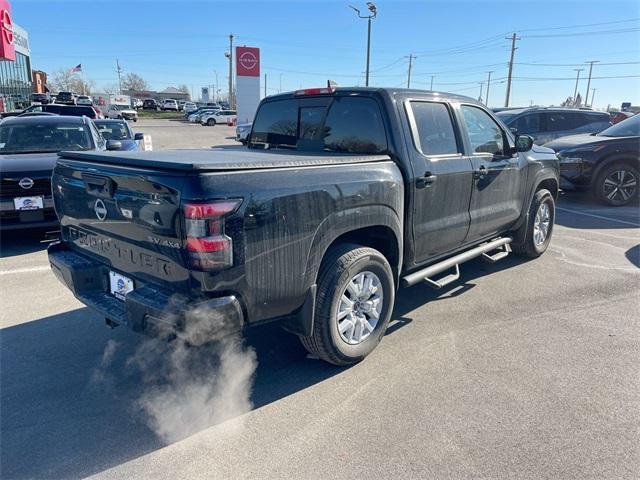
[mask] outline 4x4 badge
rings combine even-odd
[[[96,215],[99,220],[103,221],[105,220],[107,215],[107,211],[106,207],[104,203],[101,199],[99,199],[95,201],[94,210]]]

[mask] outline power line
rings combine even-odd
[[[522,38],[547,38],[568,37],[583,36],[587,35],[591,36],[596,35],[606,35],[613,34],[628,33],[635,32],[640,30],[640,28],[634,27],[632,28],[621,29],[607,30],[598,31],[582,32],[578,32],[561,34],[526,35]]]
[[[586,27],[607,25],[624,23],[635,22],[640,21],[639,17],[634,18],[630,19],[615,21],[603,22],[587,24],[575,25],[568,26],[548,27],[521,29],[518,30],[519,32],[536,31],[557,30],[564,29],[581,28]]]

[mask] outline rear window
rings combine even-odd
[[[288,148],[306,151],[328,151],[332,152],[370,154],[387,152],[387,141],[380,109],[377,103],[372,98],[335,96],[331,97],[281,100],[263,103],[256,115],[250,142],[250,146],[268,148]]]
[[[55,152],[63,150],[87,150],[92,148],[92,143],[90,139],[90,134],[86,126],[81,124],[54,123],[48,122],[32,122],[21,124],[0,125],[0,154]]]
[[[92,107],[86,106],[74,106],[52,105],[43,105],[42,107],[45,112],[53,113],[66,116],[86,116],[90,118],[96,118],[96,113]]]
[[[411,105],[418,135],[417,139],[419,143],[417,146],[424,155],[440,155],[455,154],[459,153],[454,129],[451,116],[448,108],[444,103],[411,101]]]

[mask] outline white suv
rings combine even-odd
[[[174,99],[164,99],[161,104],[161,108],[163,111],[170,110],[178,112],[179,110],[178,102]]]
[[[213,126],[217,124],[222,124],[227,125],[229,121],[236,119],[236,111],[230,110],[221,110],[219,111],[213,112],[203,115],[200,120],[201,125],[206,126]]]

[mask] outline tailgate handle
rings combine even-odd
[[[83,174],[83,178],[87,193],[94,196],[104,198],[112,198],[115,190],[116,184],[111,178],[102,176],[87,174]]]

